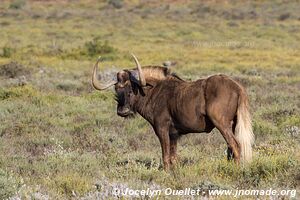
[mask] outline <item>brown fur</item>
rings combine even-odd
[[[216,75],[190,82],[186,82],[170,72],[168,68],[153,66],[143,67],[143,73],[148,84],[142,88],[133,78],[131,73],[135,70],[126,70],[118,73],[118,82],[115,86],[118,102],[118,115],[125,117],[132,115],[137,112],[147,120],[152,126],[161,143],[164,167],[165,169],[169,169],[170,165],[174,164],[177,158],[176,153],[178,138],[185,134],[192,133],[209,132],[215,127],[220,131],[228,145],[228,159],[234,158],[238,164],[241,159],[248,162],[251,158],[251,147],[254,138],[251,127],[251,121],[248,109],[248,100],[245,89],[239,84],[227,76],[223,75]]]

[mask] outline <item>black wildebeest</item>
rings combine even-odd
[[[225,75],[216,75],[190,82],[185,81],[174,74],[167,68],[158,66],[149,66],[141,67],[136,57],[132,53],[137,69],[123,70],[117,73],[116,81],[105,83],[98,79],[98,69],[99,58],[95,65],[92,78],[92,84],[95,89],[99,90],[103,90],[113,85],[115,86],[116,98],[118,103],[117,110],[117,114],[122,117],[127,117],[133,115],[137,112],[151,124],[161,144],[164,169],[168,170],[170,166],[176,162],[176,151],[178,138],[184,134],[191,133],[209,132],[216,127],[221,133],[228,145],[227,155],[228,159],[234,158],[235,162],[246,161],[251,160],[252,154],[252,144],[254,140],[254,136],[252,130],[247,95],[245,90],[242,86],[232,79]]]

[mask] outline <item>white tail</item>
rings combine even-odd
[[[252,129],[251,117],[250,116],[248,102],[247,96],[243,91],[240,95],[239,100],[239,104],[237,112],[237,124],[235,130],[235,134],[236,138],[240,145],[241,149],[241,159],[242,163],[248,162],[251,161],[252,157],[252,146],[254,142],[254,135]]]

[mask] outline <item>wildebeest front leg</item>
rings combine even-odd
[[[170,135],[170,161],[171,165],[172,165],[176,164],[177,160],[177,142],[178,138],[179,137]]]
[[[164,166],[164,170],[168,171],[170,168],[170,141],[169,132],[167,128],[163,127],[159,128],[157,128],[156,131],[155,131],[160,141],[162,150],[162,157]]]

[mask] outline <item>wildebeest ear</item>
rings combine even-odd
[[[140,87],[139,75],[137,71],[135,70],[131,70],[130,73],[130,80],[135,83],[139,85]],[[150,88],[149,87],[151,88],[155,85],[150,82],[146,82],[146,86],[143,86],[143,88],[148,88],[146,87]]]
[[[138,72],[135,70],[130,70],[130,80],[135,83],[139,85],[140,85],[139,76]]]
[[[136,71],[132,70],[130,70],[130,80],[136,83],[140,82],[139,81],[138,73]]]

